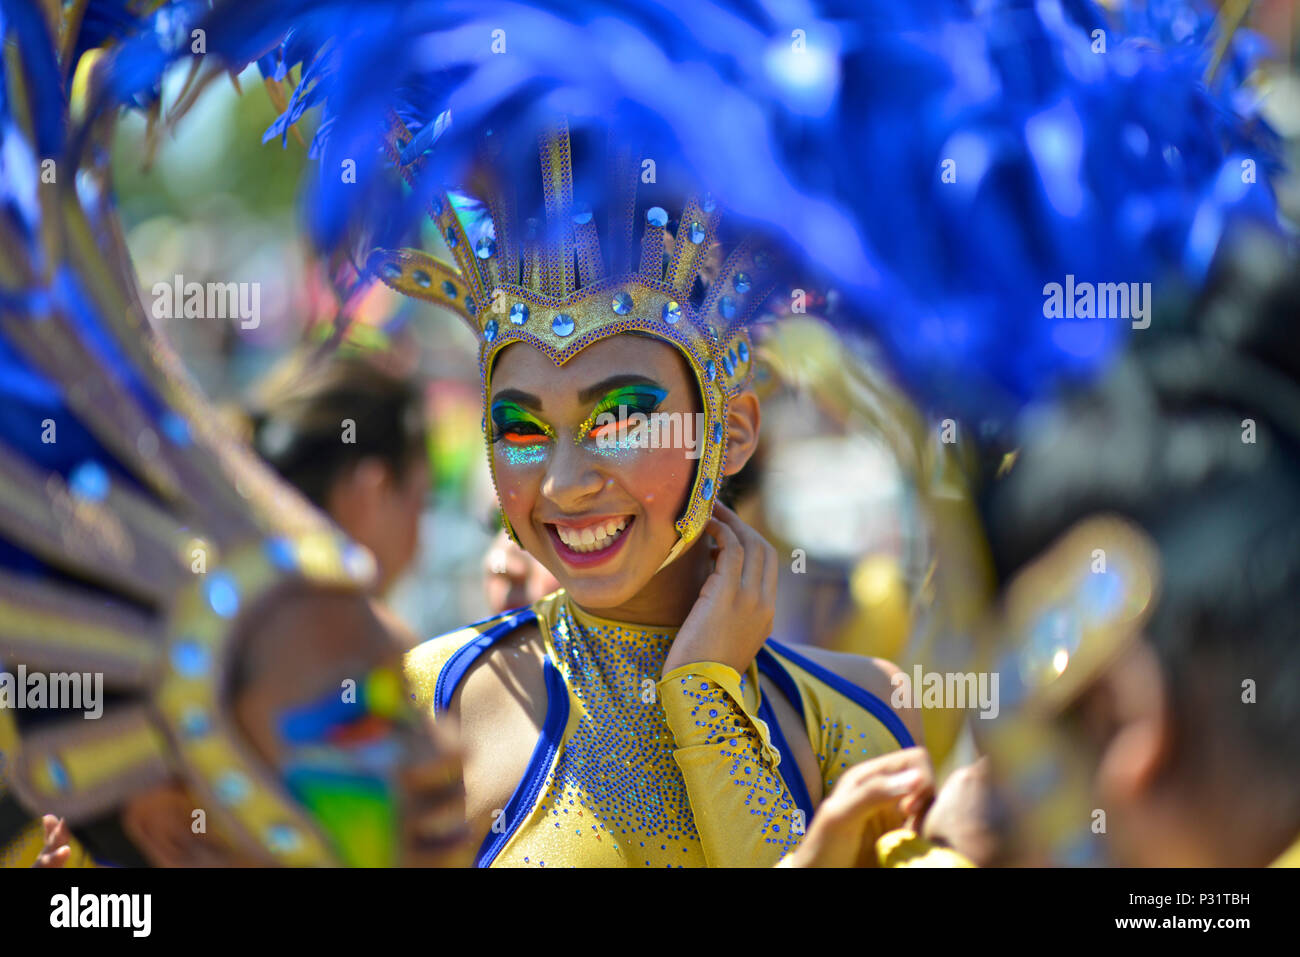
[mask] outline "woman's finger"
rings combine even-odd
[[[764,585],[770,545],[758,532],[742,520],[733,510],[719,502],[715,506],[715,516],[736,535],[744,552],[744,562],[739,584],[742,590],[754,594],[760,594]]]
[[[888,779],[891,786],[901,786],[903,781],[911,782],[899,796],[909,796],[913,798],[933,792],[933,772],[928,753],[922,748],[910,748],[898,751],[855,765],[846,772],[832,793],[843,789],[850,800],[855,800],[854,794],[861,796],[873,793],[882,779]]]
[[[913,768],[893,773],[879,773],[855,780],[850,787],[837,786],[818,810],[818,818],[824,817],[837,827],[848,828],[860,826],[863,819],[884,807],[892,806],[921,786],[924,779],[922,773],[917,769]]]
[[[765,595],[772,596],[773,603],[777,591],[781,561],[776,549],[769,544],[767,559],[764,566],[763,591]]]
[[[718,544],[720,549],[715,560],[714,574],[719,576],[730,587],[736,587],[740,580],[744,562],[744,551],[738,537],[727,525],[715,518],[706,525],[706,532],[712,536]]]

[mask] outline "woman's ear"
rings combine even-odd
[[[1165,680],[1155,655],[1144,641],[1138,641],[1103,677],[1109,705],[1105,723],[1112,732],[1109,740],[1104,743],[1097,773],[1099,792],[1116,800],[1129,803],[1144,799],[1154,788],[1159,777],[1166,772],[1174,747],[1172,717],[1169,710]]]
[[[177,782],[168,782],[133,795],[121,811],[121,822],[124,833],[145,858],[157,867],[212,867],[235,866],[241,863],[237,855],[226,849],[215,833],[210,832],[206,812],[196,806],[188,791]]]
[[[745,388],[730,399],[728,403],[727,428],[727,450],[724,475],[735,475],[747,463],[757,448],[761,417],[759,400],[752,389]]]

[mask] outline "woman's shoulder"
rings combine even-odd
[[[787,645],[769,641],[766,647],[777,655],[787,667],[791,665],[838,696],[845,698],[891,724],[889,714],[904,727],[912,742],[919,744],[922,740],[921,715],[917,709],[894,704],[897,676],[903,673],[896,665],[884,659],[833,651],[809,645]]]
[[[404,660],[404,671],[415,701],[421,708],[433,713],[451,710],[457,694],[477,672],[484,669],[501,680],[486,682],[506,686],[525,677],[513,673],[527,669],[527,662],[537,656],[525,653],[540,642],[536,605],[507,611],[423,642],[408,652]],[[477,688],[485,683],[477,678],[473,683]],[[483,669],[490,663],[496,663],[493,667]]]

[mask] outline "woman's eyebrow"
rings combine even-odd
[[[583,403],[592,401],[612,391],[621,387],[636,385],[650,386],[658,388],[662,388],[658,382],[646,376],[635,374],[621,374],[607,378],[581,391],[578,398]]]
[[[539,398],[523,391],[511,389],[507,389],[497,394],[492,401],[493,408],[501,403],[510,402],[523,406],[530,407],[538,412],[542,411],[542,403]]]

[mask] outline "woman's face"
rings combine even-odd
[[[703,436],[696,415],[700,408],[699,389],[684,357],[670,344],[646,337],[620,334],[592,344],[562,366],[526,343],[513,343],[500,353],[494,366],[489,411],[494,465],[501,506],[524,548],[547,568],[580,605],[592,609],[614,609],[636,596],[651,580],[679,538],[674,524],[683,512],[699,461],[696,451]],[[677,417],[673,427],[654,431],[646,422],[656,413]]]

